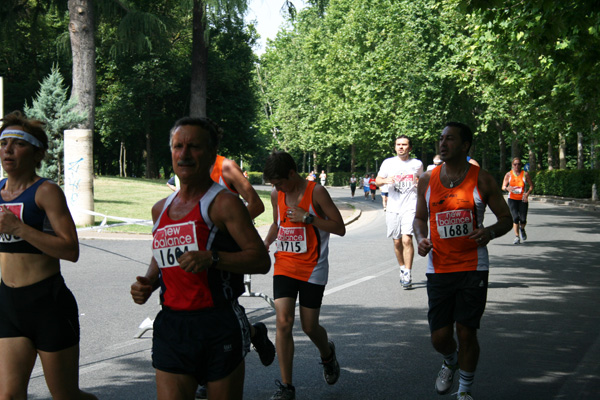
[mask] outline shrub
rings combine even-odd
[[[543,170],[530,173],[535,186],[534,194],[543,195],[551,195],[564,197],[583,198],[591,198],[592,186],[595,182],[600,189],[600,170]]]

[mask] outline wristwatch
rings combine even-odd
[[[216,267],[220,260],[219,256],[218,251],[213,249],[212,252],[212,259],[211,268],[212,268]]]
[[[311,224],[313,222],[314,218],[314,216],[307,212],[304,216],[303,215],[302,222],[305,224]]]

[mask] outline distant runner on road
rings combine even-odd
[[[528,172],[522,170],[522,161],[518,156],[512,159],[512,169],[505,175],[501,189],[509,192],[508,199],[508,204],[513,220],[513,227],[515,235],[513,244],[519,244],[523,241],[527,241],[527,236],[525,228],[527,222],[528,206],[528,198],[530,194],[534,189],[534,185]],[[529,186],[527,191],[525,191],[526,183]]]

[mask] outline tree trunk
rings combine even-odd
[[[559,169],[566,169],[566,141],[564,133],[560,132],[559,133]]]
[[[548,166],[548,170],[552,170],[554,169],[553,160],[553,150],[552,143],[549,139],[548,144],[547,156]]]
[[[600,163],[598,163],[598,155],[597,157],[598,149],[598,140],[599,139],[595,138],[592,140],[591,157],[591,168],[594,169],[600,169]]]
[[[307,153],[305,152],[303,152],[302,170],[305,174],[307,171]]]
[[[127,177],[127,163],[126,152],[126,148],[124,145],[123,152],[123,171],[124,177]]]
[[[529,155],[529,159],[530,171],[534,171],[538,169],[537,162],[537,158],[535,150],[536,147],[534,138],[530,136],[528,139]]]
[[[70,21],[69,28],[72,56],[72,89],[71,98],[77,98],[77,103],[75,110],[82,113],[87,113],[87,120],[79,125],[78,128],[85,129],[90,129],[93,133],[94,125],[94,118],[96,87],[95,47],[94,38],[94,25],[93,0],[68,0],[68,5]]]
[[[352,144],[351,147],[351,173],[355,173],[356,165],[356,148],[355,144]]]
[[[145,178],[156,178],[156,170],[154,158],[154,154],[152,150],[152,130],[148,124],[145,128],[146,147],[145,151],[146,159]]]
[[[198,0],[194,0],[193,9],[192,55],[191,87],[190,108],[190,116],[195,117],[206,117],[207,69],[208,48],[205,39],[205,15],[206,7],[204,1]]]
[[[580,130],[578,133],[577,131],[577,169],[584,169],[584,164],[583,143],[583,134]]]
[[[498,122],[497,121],[496,126],[498,132],[499,148],[500,155],[499,153],[499,162],[498,169],[499,167],[499,172],[503,172],[507,169],[505,164],[506,160],[506,145],[503,134],[503,124]]]
[[[521,157],[521,152],[520,145],[519,141],[517,137],[517,132],[514,130],[512,130],[511,152],[511,160],[516,157]]]
[[[119,162],[119,177],[123,177],[123,150],[124,144],[122,140],[120,143]]]
[[[317,152],[315,151],[313,151],[313,172],[314,170],[316,174],[318,170],[318,165]]]

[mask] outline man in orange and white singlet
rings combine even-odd
[[[324,186],[305,180],[298,174],[295,160],[286,152],[275,152],[267,159],[264,171],[264,179],[274,186],[271,198],[273,209],[273,222],[264,241],[267,250],[276,240],[275,265],[273,286],[276,315],[276,345],[281,375],[281,382],[271,400],[295,400],[295,389],[292,383],[292,376],[294,349],[292,330],[294,324],[296,300],[299,296],[300,310],[300,318],[303,330],[319,350],[325,381],[332,386],[339,379],[340,370],[333,342],[329,340],[327,332],[319,323],[320,309],[329,271],[328,256],[329,234],[345,235],[345,227],[341,215]]]
[[[419,178],[423,173],[423,165],[421,161],[410,157],[412,146],[410,138],[405,135],[401,135],[395,139],[395,149],[397,156],[386,159],[381,165],[376,181],[378,186],[389,185],[386,213],[387,236],[393,239],[395,255],[400,268],[400,283],[404,289],[410,289],[412,285],[412,267],[414,255],[413,236],[413,223],[416,204],[416,186]]]
[[[512,169],[505,175],[501,189],[509,192],[508,199],[508,204],[513,220],[513,226],[515,237],[513,244],[519,244],[523,241],[527,240],[527,235],[525,229],[527,220],[528,206],[528,198],[534,187],[533,183],[528,173],[522,169],[522,161],[518,156],[512,159]],[[526,182],[529,190],[525,191]]]
[[[240,195],[245,202],[249,213],[252,219],[254,219],[264,212],[264,205],[259,196],[250,183],[239,166],[234,160],[228,159],[218,154],[211,171],[211,178],[216,182],[225,187],[232,193]]]
[[[448,393],[452,388],[455,372],[459,371],[459,386],[457,400],[472,400],[471,389],[479,354],[477,331],[486,305],[489,263],[486,245],[493,239],[507,233],[511,227],[511,219],[508,207],[496,182],[490,174],[467,161],[466,156],[473,140],[473,134],[469,127],[461,123],[450,122],[445,127],[440,138],[440,155],[444,164],[424,174],[419,181],[417,206],[414,224],[414,231],[420,256],[429,255],[427,270],[427,290],[429,302],[428,317],[433,347],[445,357],[435,384],[436,391],[440,394]],[[485,228],[483,222],[486,205],[496,215],[497,223]],[[458,342],[458,347],[454,336],[454,325]]]

